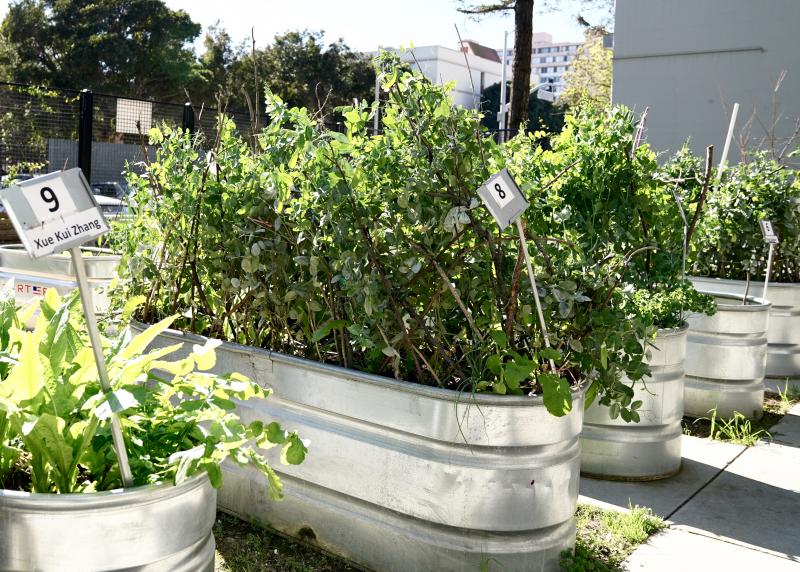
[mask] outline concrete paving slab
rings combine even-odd
[[[785,392],[793,387],[800,389],[800,380],[794,379],[765,378],[765,390],[776,393]]]
[[[773,443],[755,446],[745,451],[721,474],[671,517],[675,528],[699,532],[706,536],[713,537],[800,561],[800,448]]]
[[[649,507],[660,517],[665,518],[674,512],[683,503],[710,481],[746,448],[742,446],[708,440],[684,435],[682,439],[683,464],[679,473],[668,479],[646,482],[624,482],[606,481],[582,477],[580,484],[580,501],[606,508],[612,506],[626,510],[629,504]]]
[[[782,420],[769,430],[773,436],[773,441],[782,444],[800,447],[800,402],[794,406]]]
[[[708,570],[775,572],[800,572],[800,563],[790,559],[765,553],[735,544],[710,538],[684,530],[668,529],[650,538],[647,543],[639,547],[625,562],[628,571],[666,572]]]

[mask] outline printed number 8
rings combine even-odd
[[[504,199],[506,198],[506,194],[499,183],[495,183],[494,187],[497,192],[500,199]]]
[[[40,192],[40,196],[45,203],[53,203],[52,208],[47,209],[51,212],[56,212],[59,208],[59,203],[58,199],[56,195],[52,189],[48,187],[43,187]]]

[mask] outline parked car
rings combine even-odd
[[[130,189],[125,182],[110,181],[106,182],[93,183],[91,186],[93,193],[98,196],[102,196],[124,200],[130,195]]]
[[[118,215],[127,213],[128,210],[126,201],[100,194],[95,194],[95,199],[104,215],[114,217]]]

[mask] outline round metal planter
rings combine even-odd
[[[216,512],[216,492],[203,472],[178,486],[169,485],[149,486],[105,492],[81,494],[37,494],[0,490],[0,570],[5,572],[30,571],[62,571],[213,572],[215,543],[212,531]]]
[[[688,317],[689,329],[685,370],[684,413],[694,417],[707,417],[714,408],[718,416],[728,418],[738,412],[752,419],[760,418],[763,413],[764,379],[767,356],[767,331],[769,320],[770,303],[762,299],[750,298],[745,306],[742,302],[743,295],[703,292],[715,296],[718,311],[712,316],[692,314]]]
[[[651,375],[634,383],[634,400],[641,400],[643,404],[639,410],[640,423],[627,423],[620,418],[611,419],[608,408],[595,402],[585,412],[584,427],[580,437],[582,450],[581,457],[581,473],[587,476],[615,480],[654,480],[668,477],[680,470],[683,405],[684,366],[688,325],[681,328],[659,330],[654,343],[647,351],[647,362],[651,369]]]
[[[558,570],[559,552],[574,546],[579,474],[579,443],[584,399],[582,391],[575,391],[573,410],[561,419],[548,414],[541,399],[518,396],[475,395],[417,385],[226,342],[217,349],[217,371],[238,371],[276,390],[267,400],[251,400],[237,408],[244,422],[276,420],[311,441],[308,457],[300,466],[281,466],[274,451],[266,452],[284,482],[285,500],[274,503],[265,497],[263,479],[253,471],[227,465],[219,501],[221,509],[268,525],[348,558],[371,569],[386,571],[438,570],[445,571],[478,570],[487,560],[508,571]],[[167,331],[154,342],[158,345],[204,343],[203,337]]]
[[[786,379],[800,379],[800,284],[786,283],[769,283],[767,300],[772,304],[770,311],[769,324],[767,335],[768,343],[767,352],[766,379],[774,386],[782,387]],[[691,277],[692,282],[698,289],[743,295],[747,284],[743,281],[701,277]],[[761,298],[763,294],[763,281],[751,281],[748,295]]]
[[[0,285],[8,284],[13,290],[17,305],[23,305],[33,300],[41,299],[49,288],[54,288],[62,297],[78,287],[71,258],[68,253],[50,255],[37,259],[31,259],[21,245],[0,245]],[[97,311],[106,311],[109,301],[105,294],[104,289],[116,274],[116,270],[121,257],[105,250],[94,248],[82,248],[84,252],[94,254],[84,258],[85,265],[89,282],[93,289],[93,300]],[[36,321],[33,316],[26,325],[32,328]]]

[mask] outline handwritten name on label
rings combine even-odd
[[[98,209],[90,209],[67,216],[60,220],[55,220],[38,227],[29,230],[25,233],[30,247],[30,252],[33,256],[37,257],[63,250],[72,246],[81,244],[103,234],[109,230],[108,226],[100,215]]]
[[[760,224],[765,243],[772,244],[776,244],[780,241],[770,221],[766,220],[761,220]]]

